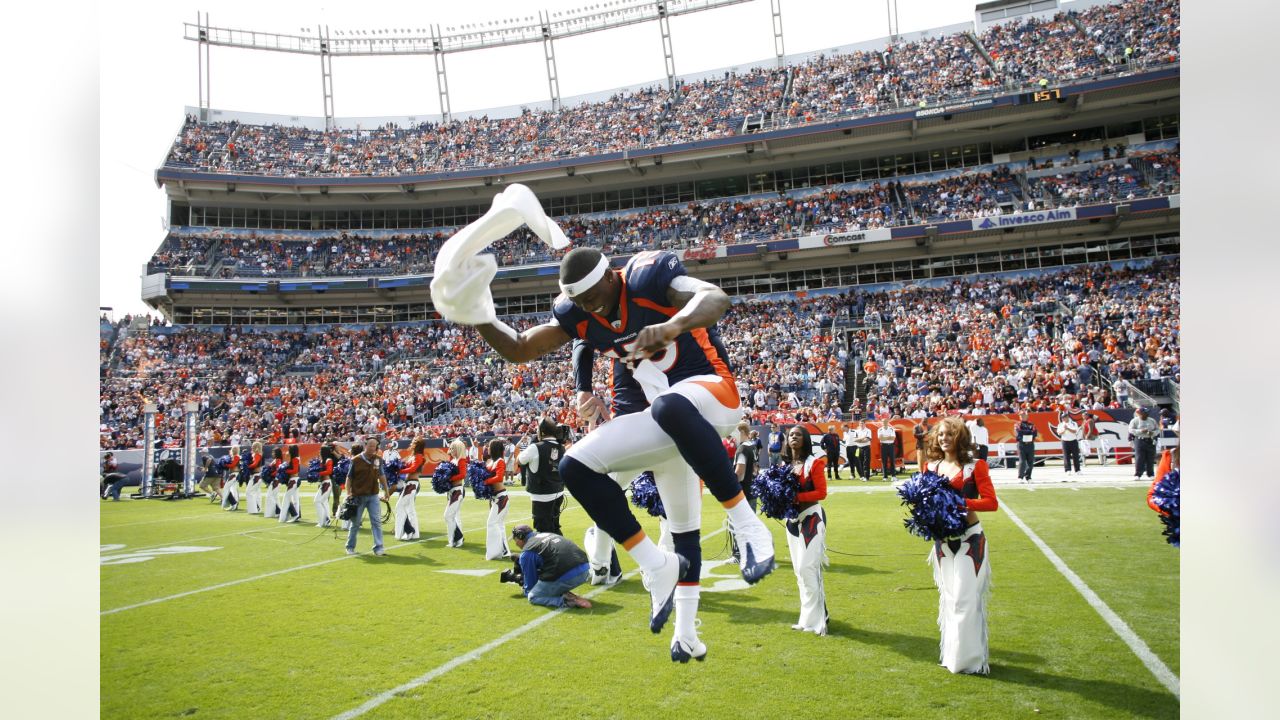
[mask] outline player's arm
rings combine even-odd
[[[646,358],[663,350],[681,334],[697,328],[708,328],[715,324],[725,315],[731,304],[729,297],[723,290],[714,284],[681,274],[673,279],[665,294],[670,306],[677,308],[677,312],[665,322],[642,329],[638,335],[633,356],[638,359]]]
[[[579,417],[593,429],[596,424],[610,419],[609,410],[603,401],[593,393],[594,352],[590,346],[580,339],[574,338],[571,356],[575,390],[577,391],[576,400],[576,407]]]
[[[539,325],[518,333],[500,320],[493,322],[474,326],[488,344],[506,360],[517,363],[524,363],[543,356],[570,341],[570,336],[554,321]]]

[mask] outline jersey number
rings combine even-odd
[[[678,358],[678,350],[675,342],[669,344],[662,350],[648,359],[661,371],[665,373],[673,367]],[[636,341],[631,341],[621,346],[626,355],[630,355],[633,351],[636,345]],[[603,354],[614,358],[621,359],[619,355],[611,348]]]

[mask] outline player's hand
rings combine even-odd
[[[576,400],[578,414],[588,425],[589,429],[593,429],[598,424],[608,421],[611,417],[608,408],[600,398],[591,393],[579,391]]]
[[[633,363],[650,357],[664,350],[674,342],[680,331],[668,321],[663,323],[643,328],[638,334],[631,354],[627,359]]]

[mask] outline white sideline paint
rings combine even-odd
[[[1000,509],[1006,512],[1010,518],[1031,540],[1058,570],[1086,600],[1089,604],[1106,622],[1119,637],[1124,641],[1147,668],[1174,696],[1180,700],[1180,680],[1150,649],[1132,630],[1077,574],[1073,572],[1057,554],[1019,518],[1006,502],[1001,501]]]
[[[297,571],[321,566],[357,557],[371,554],[372,550],[352,556],[346,555],[300,566],[293,567],[197,589],[100,612],[100,616],[104,616],[198,594]],[[411,542],[383,547],[388,551],[429,541],[445,539],[445,534],[422,538]],[[514,523],[532,519],[532,515],[510,521]],[[574,509],[581,506],[567,506],[564,511]]]
[[[349,720],[360,716],[378,707],[401,694],[419,687],[459,666],[463,665],[484,655],[509,641],[519,637],[562,614],[568,608],[558,608],[540,616],[473,650],[454,658],[426,673],[395,688],[385,691],[355,708],[335,716],[331,720]],[[609,590],[612,586],[601,586],[584,596],[589,599]],[[701,537],[702,542],[726,530],[723,525],[718,529]],[[633,577],[640,571],[637,569],[623,575],[624,580]]]

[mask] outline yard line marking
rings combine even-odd
[[[364,703],[358,707],[336,716],[331,720],[349,720],[360,716],[380,706],[400,694],[421,686],[459,666],[463,665],[484,655],[509,641],[519,637],[562,614],[568,608],[558,608],[540,616],[473,650],[452,659],[421,676],[380,694]],[[609,590],[612,586],[601,586],[584,596],[589,599]],[[725,525],[718,529],[701,537],[703,541],[725,531]],[[633,577],[639,572],[638,568],[624,575],[624,580]]]
[[[235,536],[251,536],[258,533],[271,532],[290,526],[297,526],[297,523],[281,524],[277,523],[279,527],[271,528],[264,528],[253,530],[244,530],[231,533],[226,533],[171,541],[150,546],[144,546],[128,549],[132,552],[144,550],[160,548],[203,540]]]
[[[108,610],[100,611],[100,616],[104,616],[202,593],[297,571],[321,566],[345,560],[354,557],[369,555],[373,551],[368,551],[352,556],[344,555],[339,557],[275,571],[237,580],[230,581],[210,586]],[[446,535],[438,535],[400,544],[383,547],[386,551],[419,544],[423,541],[445,539]],[[531,519],[532,515],[512,520],[518,522]],[[567,511],[577,506],[566,507]]]
[[[214,517],[224,517],[221,515],[209,515],[206,514],[197,516],[185,516],[130,523],[126,523],[117,525],[100,526],[100,530],[105,530],[123,527],[127,527],[139,525],[161,523],[187,519],[205,518]],[[228,512],[225,516],[232,516]]]
[[[1124,641],[1147,668],[1174,696],[1180,700],[1180,680],[1150,649],[1114,611],[1075,573],[1066,564],[1054,551],[1019,518],[1006,502],[1001,502],[1001,507],[1015,524],[1024,532],[1058,570],[1086,600],[1120,638]]]

